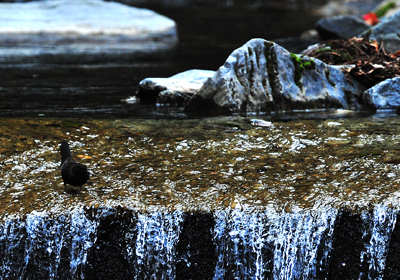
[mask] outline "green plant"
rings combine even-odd
[[[304,56],[299,56],[293,53],[290,53],[290,55],[295,67],[295,71],[294,76],[295,83],[301,90],[302,88],[301,78],[305,69],[315,69],[315,61],[309,58],[305,60]]]
[[[395,6],[396,8],[396,3],[393,1],[391,1],[389,2],[378,9],[375,13],[378,18],[380,18],[384,16],[385,16],[385,15],[389,10],[394,8]]]

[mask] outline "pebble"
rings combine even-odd
[[[262,120],[258,119],[250,119],[250,123],[252,126],[263,127],[271,127],[273,126],[272,122]]]

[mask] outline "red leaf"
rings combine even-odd
[[[368,24],[371,25],[375,25],[380,22],[379,21],[379,20],[377,16],[374,12],[371,12],[366,14],[363,16],[364,21]]]

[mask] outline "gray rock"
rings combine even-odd
[[[240,48],[234,51],[228,58],[223,66],[211,77],[205,83],[200,90],[193,95],[186,105],[185,109],[186,113],[201,114],[229,114],[237,112],[253,112],[302,109],[337,108],[351,109],[359,105],[357,101],[363,90],[362,86],[355,80],[347,80],[344,74],[337,68],[329,66],[316,59],[311,59],[305,56],[302,59],[302,64],[307,67],[303,71],[299,70],[300,64],[296,67],[289,52],[275,43],[261,39],[253,39]],[[300,71],[295,79],[296,69]]]
[[[324,40],[331,39],[349,39],[354,37],[371,27],[361,19],[355,16],[337,16],[331,17],[323,18],[316,23],[316,28],[319,34],[320,38]]]
[[[359,35],[360,36],[378,41],[379,43],[383,43],[383,45],[386,51],[393,53],[400,49],[400,39],[397,35],[400,31],[400,11],[396,12],[396,13],[389,17],[382,19],[382,21],[368,30]]]
[[[346,15],[355,15],[360,16],[376,9],[376,6],[380,4],[383,0],[353,0],[349,1],[345,0],[329,0],[331,1],[324,1],[327,2],[324,6],[317,10],[316,14],[327,17],[329,16]]]
[[[96,0],[50,0],[21,3],[0,3],[0,54],[5,55],[35,55],[39,53],[66,53],[83,52],[92,53],[108,51],[113,52],[117,50],[133,50],[144,47],[144,42],[148,43],[145,48],[164,48],[168,46],[175,45],[178,40],[176,26],[174,21],[149,10],[130,7],[119,3]]]
[[[365,91],[363,95],[363,100],[366,105],[371,107],[374,109],[397,109],[400,105],[400,77],[396,77],[394,78],[385,80],[374,86]]]
[[[159,103],[165,104],[186,103],[187,99],[193,95],[198,90],[199,90],[208,78],[214,75],[215,71],[193,69],[195,70],[189,70],[175,75],[168,78],[146,78],[139,83],[139,87],[137,95],[141,100],[157,101]]]

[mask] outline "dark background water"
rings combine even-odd
[[[134,94],[140,81],[148,77],[168,77],[188,69],[198,69],[217,70],[224,62],[231,52],[253,38],[263,38],[269,40],[299,36],[301,32],[313,28],[318,17],[304,11],[287,11],[272,9],[263,9],[246,6],[220,6],[204,4],[186,7],[163,7],[158,5],[147,7],[176,21],[178,30],[179,42],[174,49],[166,51],[127,51],[115,53],[100,53],[70,54],[66,55],[48,54],[25,56],[0,56],[0,99],[0,115],[6,116],[70,116],[111,117],[115,116],[138,117],[184,117],[181,108],[159,108],[152,104],[128,104],[122,100]]]

